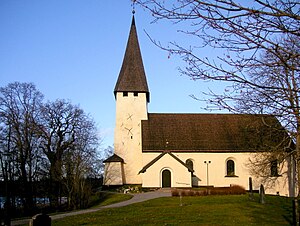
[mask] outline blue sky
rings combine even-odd
[[[93,117],[100,131],[103,141],[102,148],[113,144],[113,132],[115,121],[115,102],[113,91],[121,66],[125,50],[132,17],[131,0],[112,1],[94,0],[54,0],[50,1],[42,0],[1,0],[0,5],[0,87],[5,86],[9,83],[17,81],[24,82],[32,82],[45,96],[45,100],[66,99],[79,106]],[[150,13],[136,6],[136,23],[140,45],[150,93],[149,112],[184,113],[197,113],[204,112],[201,108],[201,103],[188,96],[191,94],[198,95],[214,84],[201,81],[193,81],[186,77],[180,76],[177,68],[183,65],[182,61],[174,56],[168,57],[168,53],[163,51],[152,44],[145,32],[149,33],[151,37],[165,44],[175,38],[184,42],[188,42],[176,32],[176,26],[166,22],[154,23]]]

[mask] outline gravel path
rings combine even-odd
[[[132,204],[141,202],[152,199],[163,197],[170,197],[171,195],[171,191],[169,190],[157,190],[157,191],[141,193],[134,194],[130,194],[134,197],[129,200],[105,206],[103,206],[91,209],[88,209],[76,211],[65,213],[53,215],[51,217],[52,220],[55,220],[63,218],[68,216],[72,216],[81,214],[90,213],[102,210],[103,209],[112,208],[116,208],[126,206]],[[30,219],[24,219],[20,220],[12,221],[11,224],[13,226],[28,224],[29,224]]]

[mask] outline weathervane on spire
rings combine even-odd
[[[131,3],[132,9],[132,14],[135,14],[135,4],[136,0],[132,0],[132,5]]]

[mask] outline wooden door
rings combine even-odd
[[[171,187],[171,174],[170,170],[165,169],[164,171],[163,169],[162,176],[162,187],[165,188],[167,187]]]

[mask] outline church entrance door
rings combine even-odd
[[[162,186],[163,188],[170,187],[171,187],[171,174],[170,170],[165,169],[165,170],[162,171]]]

